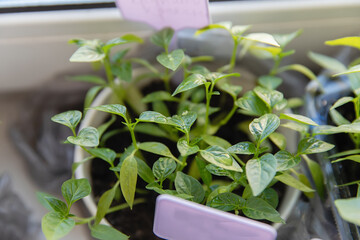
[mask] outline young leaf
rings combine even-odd
[[[180,194],[186,194],[194,197],[193,201],[198,203],[202,202],[205,196],[205,191],[204,191],[202,186],[199,181],[198,181],[194,178],[181,172],[177,172],[175,180],[175,185],[176,191]]]
[[[345,160],[349,160],[360,163],[360,155],[351,155],[349,156],[348,156],[334,160],[334,161],[331,162],[333,163],[340,162]]]
[[[252,91],[245,93],[243,97],[239,98],[236,102],[236,105],[240,108],[240,112],[251,116],[260,116],[265,114],[269,112],[269,110],[265,103]]]
[[[350,198],[348,199],[341,199],[335,200],[335,205],[341,217],[345,220],[351,223],[358,225],[360,225],[360,221],[359,217],[360,211],[360,198]]]
[[[247,177],[254,196],[258,196],[268,185],[273,179],[276,173],[277,164],[277,160],[276,159],[273,155],[268,153],[262,156],[258,159],[253,159],[249,160],[246,164],[246,175]]]
[[[70,57],[70,62],[97,62],[103,60],[106,56],[106,55],[102,50],[100,46],[96,44],[92,45],[86,45],[82,46],[76,50],[74,54]]]
[[[203,137],[202,135],[202,140],[210,146],[215,145],[219,146],[225,149],[231,147],[231,144],[226,140],[217,136],[211,135],[204,135]]]
[[[280,119],[274,114],[266,114],[256,119],[255,119],[250,123],[249,128],[251,134],[255,137],[256,141],[261,143],[264,140],[279,127],[280,123]]]
[[[143,40],[139,37],[135,35],[131,34],[126,34],[126,35],[109,40],[103,47],[103,51],[106,53],[108,53],[112,47],[119,45],[135,42],[139,43],[143,43]]]
[[[298,151],[297,149],[298,155],[303,154],[309,154],[325,152],[330,150],[335,146],[332,144],[330,144],[318,139],[314,138],[305,138],[301,140],[298,146]]]
[[[132,80],[132,66],[131,62],[124,62],[112,68],[112,70],[113,74],[117,76],[119,79],[127,82],[131,82]]]
[[[173,70],[171,71],[176,71],[182,62],[184,58],[184,52],[182,49],[178,49],[173,51],[168,54],[164,53],[162,53],[156,57],[157,61],[162,65],[167,68]]]
[[[282,93],[278,91],[274,90],[270,90],[259,86],[254,88],[254,93],[271,109],[273,109],[275,105],[281,102],[284,98]]]
[[[274,90],[279,86],[280,86],[283,81],[281,78],[274,76],[267,75],[265,76],[261,76],[258,80],[258,81],[261,86],[270,90]]]
[[[111,149],[107,148],[96,148],[92,149],[88,149],[89,153],[95,157],[99,158],[103,160],[104,160],[110,164],[112,164],[114,161],[116,157],[116,152]]]
[[[280,115],[280,119],[285,119],[295,121],[300,123],[314,126],[318,126],[318,124],[311,119],[307,117],[301,115],[288,113],[281,113]]]
[[[343,71],[334,75],[335,76],[337,76],[347,74],[356,73],[360,72],[360,64],[358,65],[356,65],[351,67],[345,71]]]
[[[151,93],[150,93],[143,98],[142,100],[144,103],[148,103],[158,101],[178,101],[178,99],[174,97],[172,97],[170,93],[165,91],[156,91]]]
[[[154,182],[155,180],[155,178],[150,167],[141,159],[137,157],[135,157],[135,158],[137,162],[138,174],[145,182],[150,183]]]
[[[195,88],[206,83],[206,79],[203,75],[195,73],[191,75],[185,79],[180,83],[172,95],[173,96],[174,96],[179,93]]]
[[[168,176],[174,172],[177,166],[176,162],[172,159],[163,157],[164,158],[160,158],[153,164],[152,171],[156,179],[157,179],[161,182],[167,178]]]
[[[278,205],[279,201],[279,199],[277,191],[272,188],[266,188],[259,197],[260,198],[264,200],[268,203],[274,208],[276,209]]]
[[[118,115],[125,119],[126,119],[126,107],[120,104],[112,104],[108,105],[103,105],[91,108],[100,111],[106,112],[112,114]]]
[[[360,37],[356,36],[349,36],[351,37],[346,37],[333,40],[326,41],[325,44],[332,46],[348,46],[358,48],[360,51]]]
[[[242,209],[245,204],[245,200],[239,196],[235,194],[230,192],[225,192],[227,193],[222,193],[212,198],[208,205],[211,207],[224,211],[230,211]]]
[[[68,208],[66,204],[64,202],[57,198],[45,193],[40,193],[40,192],[36,194],[39,201],[44,207],[51,211],[57,212],[58,213],[62,216],[67,216],[68,212]]]
[[[217,146],[211,146],[204,150],[200,150],[200,153],[203,158],[207,161],[221,168],[234,171],[241,172],[243,171],[239,165],[224,148]]]
[[[138,147],[139,147],[139,149],[149,152],[159,155],[167,157],[174,159],[175,158],[168,147],[165,145],[159,142],[143,142],[145,143],[140,143]]]
[[[294,39],[304,32],[300,29],[301,30],[298,30],[289,34],[274,34],[273,36],[277,43],[279,43],[280,47],[283,49]]]
[[[211,173],[207,170],[207,166],[211,164],[207,164],[204,160],[197,156],[196,155],[195,159],[198,170],[200,174],[201,178],[205,184],[209,187],[210,186],[212,181],[212,177]]]
[[[116,190],[118,186],[118,184],[117,183],[114,187],[108,190],[102,194],[100,198],[97,206],[97,210],[95,218],[95,225],[98,225],[104,217],[105,217],[106,213],[110,207],[113,200],[115,196]]]
[[[277,132],[273,132],[273,133],[269,135],[269,138],[279,149],[284,150],[286,147],[286,137],[282,134]]]
[[[330,57],[325,55],[312,52],[309,52],[308,55],[309,58],[316,63],[322,67],[322,68],[327,69],[335,73],[346,71],[346,69],[347,69],[345,65],[335,58]]]
[[[95,147],[99,145],[99,134],[96,128],[90,127],[88,127],[81,129],[78,135],[79,136],[69,136],[67,139],[70,143],[81,146],[86,147]]]
[[[265,33],[252,33],[243,37],[243,39],[244,39],[257,42],[263,43],[277,47],[280,47],[279,43],[276,41],[272,35]]]
[[[242,90],[243,88],[241,86],[228,84],[229,83],[225,83],[220,85],[219,84],[219,88],[224,91],[230,95],[234,98],[238,98],[237,97]]]
[[[73,229],[75,225],[75,221],[71,218],[67,218],[56,212],[48,212],[42,219],[42,230],[47,240],[57,240],[65,236]]]
[[[170,28],[164,28],[153,35],[150,39],[151,42],[156,45],[165,49],[168,47],[174,34],[174,30]]]
[[[297,179],[295,178],[291,175],[286,173],[282,173],[282,174],[275,176],[276,179],[283,183],[299,190],[305,192],[314,192],[314,190],[310,188]]]
[[[255,154],[256,150],[256,146],[251,142],[247,142],[247,141],[245,142],[241,142],[234,145],[227,149],[228,152],[234,154],[243,154],[248,155]]]
[[[94,75],[81,75],[77,76],[74,76],[70,77],[70,80],[84,82],[92,83],[98,85],[104,86],[106,85],[106,81],[101,77]]]
[[[344,105],[350,102],[353,102],[354,100],[354,98],[349,96],[345,97],[343,97],[337,100],[330,109],[331,110],[332,110],[339,107]]]
[[[196,153],[200,150],[198,146],[197,145],[191,146],[189,145],[185,139],[180,139],[177,143],[177,147],[180,153],[183,157],[191,155]]]
[[[214,29],[223,29],[229,32],[230,32],[232,25],[232,23],[230,22],[220,22],[222,23],[212,24],[211,24],[205,27],[200,29],[195,32],[195,36],[197,36],[207,31]]]
[[[64,198],[68,204],[69,205],[71,205],[77,201],[87,196],[91,193],[91,187],[89,182],[87,179],[83,178],[84,179],[70,179],[64,182],[61,187],[61,191]]]
[[[72,111],[67,111],[56,115],[51,118],[52,121],[66,126],[73,130],[76,128],[82,117],[82,113],[80,111],[74,110]]]
[[[304,157],[305,160],[307,164],[316,187],[317,192],[321,198],[323,198],[325,197],[325,193],[324,178],[322,170],[319,164],[316,162],[307,157]]]
[[[136,187],[138,170],[137,169],[137,162],[134,156],[130,155],[130,156],[126,157],[121,166],[120,173],[120,184],[123,195],[126,201],[129,205],[132,210],[134,200]]]
[[[274,155],[277,161],[277,171],[285,171],[296,166],[300,163],[301,159],[300,156],[294,156],[289,152],[285,150],[281,150]]]
[[[284,223],[284,221],[280,216],[280,214],[268,203],[262,199],[260,198],[253,197],[246,200],[244,208],[242,210],[245,215],[250,218],[255,219],[265,219],[273,222],[277,222]]]
[[[162,128],[156,125],[149,123],[140,123],[142,124],[138,124],[134,130],[139,133],[147,134],[153,136],[165,138],[169,138],[169,134]]]
[[[87,93],[85,97],[84,104],[84,112],[86,113],[87,110],[91,105],[93,101],[96,96],[104,87],[102,86],[95,86],[91,88],[90,88]]]
[[[180,130],[185,133],[186,132],[190,132],[190,129],[193,124],[196,121],[197,115],[195,112],[184,111],[181,115],[175,115],[170,118],[170,122],[175,126],[179,128],[179,130]]]
[[[99,225],[91,226],[91,236],[97,239],[102,240],[115,240],[113,239],[120,240],[128,240],[129,238],[130,237],[124,234],[112,227],[105,225],[97,224]]]
[[[139,117],[139,120],[143,122],[150,122],[162,124],[172,124],[170,121],[170,119],[166,117],[162,114],[158,112],[152,111],[146,111],[142,113],[141,113]]]

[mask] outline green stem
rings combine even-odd
[[[278,73],[278,69],[280,65],[282,58],[283,57],[277,56],[275,60],[275,61],[274,65],[269,74],[269,75],[274,76]]]
[[[104,63],[105,72],[106,74],[109,85],[113,90],[114,88],[114,77],[112,73],[110,61],[110,59],[108,55],[104,58],[103,64]]]
[[[206,91],[205,89],[206,99],[206,110],[205,119],[204,130],[204,134],[208,133],[207,132],[207,128],[209,123],[209,115],[210,101],[211,97],[209,92],[208,89],[208,85],[205,85]]]
[[[237,38],[233,38],[234,46],[233,45],[232,55],[230,61],[229,73],[232,72],[235,66],[236,60],[237,51],[239,43],[236,39]]]
[[[236,99],[237,98],[233,98],[234,101],[233,106],[231,110],[227,115],[219,124],[219,126],[222,126],[227,124],[228,122],[232,117],[235,114],[237,107],[235,103]]]
[[[121,210],[131,207],[126,203],[124,203],[119,205],[118,205],[114,207],[109,208],[107,212],[105,213],[107,214],[115,212]],[[145,203],[146,201],[146,199],[140,198],[139,199],[135,199],[133,203],[133,206],[138,204]]]

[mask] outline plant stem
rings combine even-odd
[[[235,114],[237,107],[235,103],[236,99],[234,96],[233,100],[234,100],[233,106],[231,110],[227,115],[219,124],[219,126],[222,126],[227,124],[228,122],[232,117]]]
[[[233,38],[233,42],[234,44],[232,52],[232,55],[230,61],[230,66],[228,71],[229,73],[232,72],[235,66],[236,60],[237,51],[239,43],[236,38]]]
[[[107,212],[105,213],[107,214],[115,212],[121,210],[131,207],[126,203],[124,203],[119,205],[118,205],[114,207],[109,208]],[[133,203],[133,206],[139,204],[146,202],[146,199],[140,198],[139,199],[135,199]]]
[[[114,91],[114,77],[112,73],[110,61],[110,59],[108,55],[104,58],[103,64],[104,64],[105,71],[109,85]]]

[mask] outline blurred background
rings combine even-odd
[[[61,181],[68,178],[72,159],[72,150],[58,144],[69,134],[56,128],[49,120],[52,115],[63,110],[81,108],[81,101],[87,89],[87,85],[67,81],[69,76],[88,73],[93,70],[89,64],[70,63],[68,59],[77,47],[67,43],[69,39],[76,38],[90,39],[95,38],[106,40],[132,32],[142,37],[148,37],[154,30],[148,25],[144,23],[125,21],[112,0],[23,0],[0,0],[0,217],[0,236],[11,236],[0,239],[44,239],[40,229],[41,217],[47,212],[36,199],[36,191],[45,191],[59,194]],[[316,70],[315,66],[307,57],[308,52],[314,50],[319,53],[330,55],[336,53],[336,48],[329,48],[322,43],[327,40],[359,34],[360,10],[360,0],[296,1],[290,0],[264,1],[210,1],[209,9],[212,22],[230,21],[237,25],[252,25],[252,32],[289,33],[302,28],[304,33],[291,44],[290,48],[295,49],[297,53],[292,61],[302,64]],[[90,238],[86,229],[77,227],[66,239],[86,240]],[[229,49],[220,44],[213,55],[221,55]],[[185,30],[179,37],[178,42],[185,41],[189,36]],[[84,211],[80,203],[75,210],[79,212]],[[196,52],[202,49],[192,48]],[[52,139],[49,135],[57,137]]]

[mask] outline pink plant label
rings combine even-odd
[[[270,225],[222,211],[192,202],[168,195],[161,195],[157,197],[153,230],[156,235],[162,238],[170,240],[182,240],[186,239],[207,240],[217,240],[221,239],[232,240],[275,240],[277,235],[276,230]]]
[[[165,27],[171,27],[176,30],[187,28],[200,28],[209,24],[210,20],[208,8],[208,0],[117,0],[117,5],[125,19],[135,21],[140,21],[148,24],[159,30]]]

